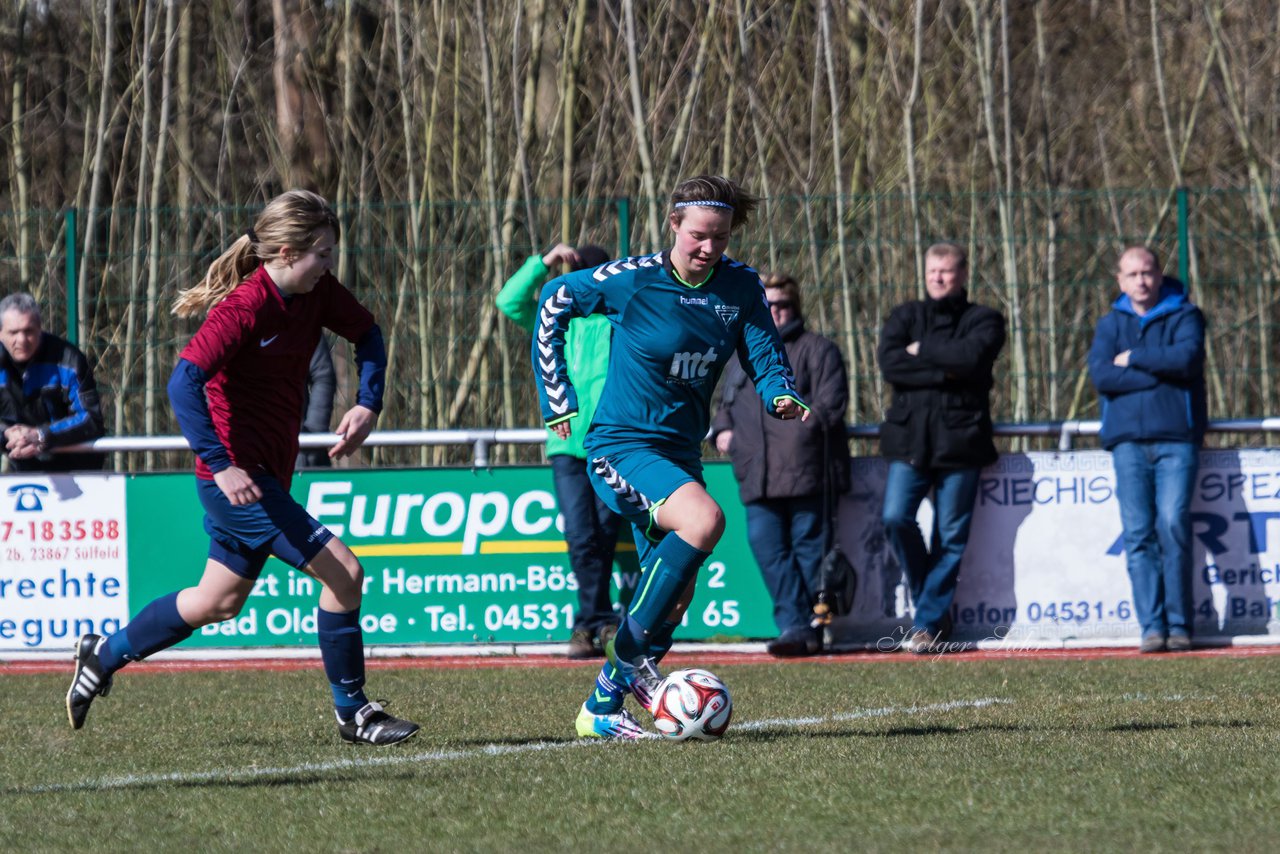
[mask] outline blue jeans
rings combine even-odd
[[[791,498],[766,499],[746,504],[748,539],[766,586],[773,600],[775,621],[780,633],[809,627],[813,606],[821,582],[820,569],[825,546],[821,495]]]
[[[944,470],[921,470],[901,461],[891,461],[885,487],[883,515],[886,537],[906,576],[914,608],[914,627],[937,634],[944,624],[953,599],[961,561],[967,543],[979,481],[980,468]],[[915,517],[920,505],[932,488],[934,492],[934,521],[928,551]]]
[[[1198,447],[1187,442],[1122,442],[1112,449],[1117,498],[1120,506],[1126,562],[1132,585],[1135,610],[1143,635],[1191,634],[1194,614],[1191,599],[1191,532],[1190,507],[1199,460]]]
[[[610,595],[613,559],[621,520],[605,506],[597,496],[589,481],[586,459],[558,453],[549,457],[559,509],[564,519],[564,531],[570,565],[578,584],[578,607],[573,628],[596,632],[603,626],[617,622]]]

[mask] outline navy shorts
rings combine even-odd
[[[256,579],[260,574],[268,556],[274,555],[282,561],[300,569],[308,565],[334,535],[308,513],[273,476],[261,475],[253,478],[264,497],[254,504],[233,506],[213,480],[197,479],[198,496],[206,512],[204,526],[211,539],[208,557],[226,566],[234,573],[247,579]]]

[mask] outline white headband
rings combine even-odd
[[[675,203],[674,208],[679,209],[691,206],[703,206],[723,208],[730,210],[734,210],[734,206],[724,202],[715,200],[692,200],[690,201],[683,201]]]

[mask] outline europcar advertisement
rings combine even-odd
[[[396,470],[338,470],[296,475],[291,490],[296,499],[355,551],[366,570],[362,622],[367,644],[391,644],[566,641],[576,607],[577,583],[569,569],[549,468],[515,467],[479,471],[464,469]],[[191,474],[102,478],[115,484],[121,495],[102,504],[119,512],[119,531],[128,530],[127,610],[125,605],[124,548],[116,564],[120,587],[108,618],[122,620],[155,597],[198,581],[209,547]],[[728,530],[724,544],[704,568],[680,638],[773,636],[772,607],[746,543],[743,515],[729,467],[714,465],[708,471],[709,488],[726,506]],[[318,584],[305,574],[272,558],[238,618],[201,629],[185,644],[212,647],[301,645],[314,643]],[[67,648],[81,630],[59,624],[35,641],[19,629],[20,614],[9,615],[9,597],[0,597],[0,618],[14,622],[13,637],[0,638],[0,648]],[[628,527],[624,525],[613,576],[614,591],[629,600],[639,573]],[[108,616],[95,616],[97,627]]]
[[[343,470],[299,474],[293,495],[354,549],[365,567],[364,631],[369,644],[517,643],[567,640],[574,611],[576,581],[569,570],[549,470],[543,466],[489,469]],[[81,632],[112,632],[152,598],[198,581],[208,544],[191,474],[170,475],[0,476],[0,651],[66,651]],[[1110,454],[1100,451],[1006,455],[982,473],[973,524],[951,613],[955,640],[999,642],[1005,646],[1136,641],[1138,628],[1126,569]],[[1203,452],[1192,505],[1194,630],[1199,638],[1280,637],[1280,450]],[[857,459],[851,489],[839,502],[839,537],[858,574],[858,593],[852,612],[832,625],[832,639],[892,649],[910,626],[910,603],[880,522],[886,463],[878,459]],[[726,511],[726,534],[698,578],[697,594],[677,639],[773,637],[772,606],[747,543],[744,513],[728,463],[706,465],[707,486]],[[301,572],[272,559],[238,618],[199,630],[186,646],[241,647],[312,645],[318,585]],[[625,533],[613,576],[615,591],[628,600],[638,579],[634,548]],[[932,520],[927,501],[918,517],[927,532]]]

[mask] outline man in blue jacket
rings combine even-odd
[[[56,335],[43,331],[40,307],[29,293],[15,293],[0,299],[0,453],[8,455],[10,471],[55,473],[103,469],[105,454],[90,452],[51,453],[51,449],[88,442],[103,436],[105,429],[98,391],[89,362],[81,350]]]
[[[1089,355],[1089,372],[1101,399],[1102,443],[1112,453],[1128,573],[1131,579],[1135,609],[1142,631],[1140,650],[1144,653],[1190,649],[1194,613],[1191,598],[1191,536],[1190,507],[1207,417],[1204,378],[1204,316],[1189,300],[1181,281],[1163,276],[1156,254],[1146,247],[1129,247],[1121,254],[1115,270],[1121,294],[1098,324]]]

